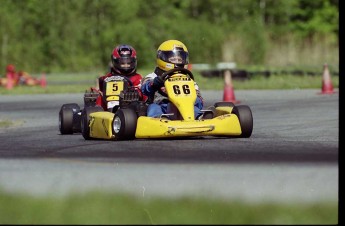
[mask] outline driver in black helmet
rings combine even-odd
[[[101,95],[96,99],[96,105],[103,107],[104,110],[108,110],[114,107],[111,103],[107,103],[103,97],[104,90],[103,84],[105,80],[110,80],[116,76],[120,76],[128,78],[132,82],[133,88],[137,90],[141,99],[145,99],[141,92],[141,84],[142,76],[136,72],[137,68],[137,62],[136,51],[131,45],[122,44],[114,48],[111,56],[111,60],[112,66],[109,73],[103,76],[99,77],[98,82]]]

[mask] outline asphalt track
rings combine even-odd
[[[14,125],[8,128],[0,128],[0,188],[13,192],[20,191],[38,195],[45,194],[62,195],[71,192],[82,192],[91,190],[122,191],[145,197],[163,196],[170,197],[189,195],[208,197],[218,197],[250,201],[287,201],[302,202],[326,200],[338,201],[339,98],[338,93],[331,95],[319,95],[320,90],[243,90],[235,91],[237,103],[249,105],[253,113],[254,123],[253,135],[249,138],[200,137],[168,140],[150,139],[123,141],[84,140],[81,134],[61,135],[58,130],[58,111],[63,103],[77,103],[82,106],[82,94],[28,95],[0,96],[0,121],[7,120],[13,121]],[[222,100],[223,91],[204,91],[205,107]]]

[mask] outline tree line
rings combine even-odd
[[[159,44],[168,39],[178,39],[186,44],[190,53],[190,61],[196,63],[214,63],[222,61],[231,61],[247,64],[259,65],[268,64],[278,64],[280,52],[274,53],[277,49],[282,48],[280,65],[301,63],[298,59],[294,59],[291,49],[300,52],[307,44],[309,49],[322,42],[324,49],[330,47],[333,51],[327,54],[333,59],[339,44],[339,11],[338,0],[180,0],[160,0],[156,1],[146,0],[0,0],[0,67],[5,68],[7,64],[14,64],[18,68],[35,72],[90,71],[107,67],[112,49],[118,44],[124,43],[132,45],[138,52],[138,67],[151,67],[155,64],[156,51]]]

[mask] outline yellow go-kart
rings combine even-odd
[[[181,68],[175,68],[161,75],[166,89],[167,96],[170,102],[170,106],[167,114],[162,114],[160,118],[147,117],[140,109],[147,109],[142,107],[142,103],[128,104],[121,108],[121,97],[120,100],[120,108],[114,113],[101,111],[97,112],[93,112],[88,115],[82,114],[81,127],[84,139],[106,139],[125,140],[139,138],[163,138],[182,137],[205,136],[217,136],[240,137],[247,138],[251,136],[253,128],[253,119],[251,109],[246,105],[240,105],[236,106],[230,102],[218,102],[203,111],[203,116],[195,120],[194,105],[197,96],[194,84],[194,76],[189,70]],[[122,91],[120,97],[124,95]]]

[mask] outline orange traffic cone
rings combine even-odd
[[[45,88],[47,84],[46,77],[45,73],[44,72],[41,76],[40,82],[40,86],[43,88]]]
[[[13,79],[11,74],[9,74],[5,77],[7,77],[6,89],[10,90],[13,89],[14,83]]]
[[[323,70],[322,87],[322,91],[318,94],[333,94],[336,92],[333,90],[333,86],[331,81],[331,77],[329,72],[328,65],[326,64],[324,64]]]
[[[232,81],[231,74],[230,70],[226,70],[224,73],[224,79],[225,83],[224,88],[223,101],[227,102],[238,103],[241,101],[237,101],[235,97],[234,90],[232,85]]]

